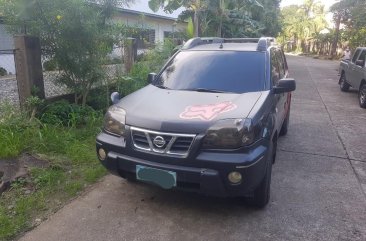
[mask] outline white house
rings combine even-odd
[[[158,12],[154,13],[148,6],[147,0],[143,1],[136,1],[128,7],[118,9],[118,13],[114,19],[117,22],[122,22],[128,26],[149,30],[151,35],[149,40],[155,42],[155,43],[164,41],[164,38],[171,36],[175,33],[181,31],[186,31],[187,23],[177,21],[178,16],[182,11],[184,9],[179,9],[171,14],[168,14],[160,10]]]
[[[130,36],[138,39],[138,54],[142,52],[149,46],[160,42],[163,42],[165,38],[177,38],[179,32],[185,31],[188,23],[184,22],[178,21],[178,16],[184,9],[179,9],[171,14],[167,14],[161,10],[155,13],[148,6],[148,1],[144,0],[140,1],[136,0],[135,2],[131,4],[127,7],[117,9],[117,13],[114,18],[114,22],[118,23],[122,23],[130,27],[133,27],[139,30],[137,34],[135,34],[140,36]],[[117,47],[113,50],[112,57],[121,56],[122,54],[122,49]]]

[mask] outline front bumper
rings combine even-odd
[[[96,143],[97,152],[101,147],[106,151],[107,155],[105,160],[101,161],[104,167],[114,174],[126,178],[135,179],[136,175],[136,165],[140,165],[175,172],[177,177],[177,186],[174,188],[197,192],[214,196],[250,196],[255,188],[259,185],[265,174],[266,161],[270,159],[269,141],[262,140],[250,149],[245,151],[226,152],[210,151],[202,151],[198,149],[200,137],[196,137],[195,144],[196,148],[192,148],[191,152],[188,157],[182,158],[168,156],[164,156],[152,153],[146,153],[135,150],[132,144],[122,138],[113,136],[102,132],[98,135]],[[228,179],[228,174],[233,171],[239,171],[243,178],[240,184],[231,184]]]

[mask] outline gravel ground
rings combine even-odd
[[[15,76],[11,76],[13,77],[4,78],[0,79],[0,102],[7,102],[14,103],[19,106],[19,99],[17,82]],[[66,87],[62,86],[55,85],[53,81],[54,81],[57,76],[57,73],[45,73],[44,76],[44,80],[45,92],[46,98],[48,98],[69,93],[69,92]]]
[[[6,102],[15,103],[18,105],[19,102],[18,91],[17,83],[15,77],[11,77],[13,78],[4,78],[0,79],[0,103],[2,102]]]

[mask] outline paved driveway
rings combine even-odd
[[[87,193],[69,204],[34,230],[26,234],[21,240],[78,240],[170,240],[330,240],[366,240],[366,110],[359,108],[356,93],[341,93],[337,84],[337,62],[317,60],[309,58],[288,56],[292,76],[296,78],[298,88],[294,95],[291,113],[291,122],[288,135],[280,140],[278,158],[273,170],[272,193],[269,205],[262,211],[243,206],[236,200],[211,198],[189,193],[166,191],[146,185],[132,184],[113,176],[107,176]]]

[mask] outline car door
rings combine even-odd
[[[285,63],[283,54],[281,50],[277,48],[275,52],[279,67],[279,78],[281,79],[286,78],[288,73],[287,68],[285,68]],[[281,124],[284,120],[286,115],[287,107],[287,103],[286,105],[288,93],[281,93],[280,96],[278,111],[281,118],[280,119]]]
[[[353,81],[352,85],[354,88],[359,89],[361,82],[362,78],[363,80],[365,69],[365,65],[366,49],[363,49],[360,54],[356,61],[362,61],[363,63],[363,65],[361,66],[355,64],[355,66],[353,72],[354,72],[352,77],[352,81]]]
[[[361,52],[361,50],[362,49],[358,48],[353,56],[352,60],[350,61],[348,65],[349,65],[348,71],[346,73],[346,77],[347,81],[351,86],[355,88],[355,82],[356,76],[355,74],[356,64],[355,64],[357,59]]]
[[[277,56],[276,50],[275,48],[271,48],[270,53],[270,59],[271,61],[270,65],[272,88],[278,85],[280,78],[281,80],[281,76],[280,65]],[[276,120],[276,129],[279,131],[281,127],[283,119],[282,117],[283,113],[283,94],[275,94],[274,98],[275,102],[274,104]]]

